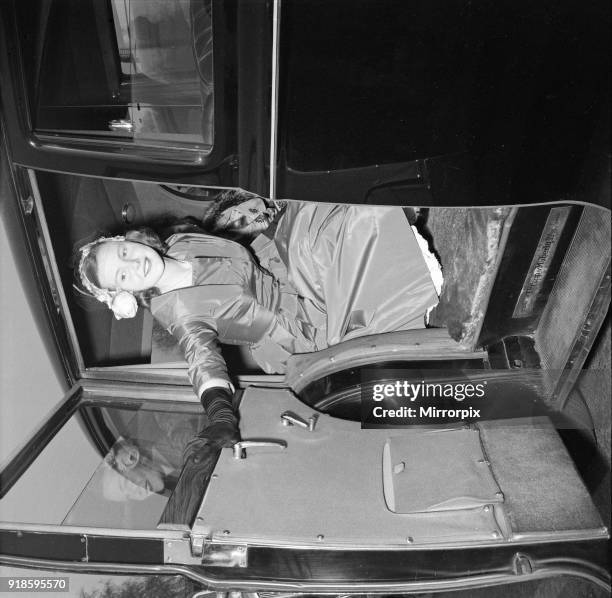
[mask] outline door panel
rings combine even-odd
[[[242,439],[274,441],[278,446],[246,448],[246,458],[237,459],[230,449],[222,452],[193,531],[210,536],[213,542],[303,547],[374,547],[481,545],[514,541],[516,533],[526,536],[524,526],[508,516],[504,485],[496,486],[497,469],[503,472],[512,496],[510,505],[514,514],[531,509],[544,516],[536,519],[546,523],[530,530],[554,539],[565,537],[601,537],[606,531],[554,428],[549,423],[526,420],[508,420],[497,435],[495,422],[483,422],[473,426],[428,426],[424,428],[362,430],[359,424],[320,414],[313,432],[299,425],[283,426],[281,415],[289,411],[306,421],[316,412],[300,403],[289,391],[247,388],[240,407]],[[523,444],[530,476],[563,480],[558,486],[549,484],[547,493],[531,503],[515,483],[523,474],[507,445],[509,437]],[[481,444],[481,425],[486,427],[487,445],[497,460],[492,460]],[[565,499],[564,487],[568,482],[580,498]],[[559,454],[558,471],[548,465],[549,453]],[[466,472],[470,472],[473,481],[467,484]],[[543,445],[539,439],[541,434],[547,440]],[[568,515],[578,508],[580,515]]]

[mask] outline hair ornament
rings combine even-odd
[[[111,303],[110,308],[113,312],[117,320],[125,318],[134,318],[138,309],[138,304],[134,295],[127,291],[121,290],[123,291],[116,291],[113,299]]]

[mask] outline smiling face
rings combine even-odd
[[[114,469],[120,476],[111,476],[113,487],[119,497],[134,500],[143,500],[153,493],[158,493],[164,490],[165,486],[164,475],[152,460],[141,454],[138,446],[128,439],[119,439],[111,451],[114,464]]]
[[[144,291],[156,286],[164,271],[164,260],[155,249],[141,243],[130,241],[122,241],[112,240],[101,244],[96,253],[97,278],[101,288],[134,292]]]
[[[136,466],[140,459],[140,453],[138,447],[129,441],[125,440],[119,440],[113,448],[116,469],[120,472],[123,472]]]

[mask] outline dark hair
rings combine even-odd
[[[231,189],[223,192],[215,198],[204,214],[203,219],[204,228],[211,233],[231,240],[235,240],[242,236],[240,232],[233,229],[229,229],[219,225],[219,218],[223,212],[230,208],[237,206],[253,198],[260,198],[267,204],[266,200],[254,193],[238,189]]]

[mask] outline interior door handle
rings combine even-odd
[[[233,455],[235,459],[245,459],[247,455],[246,450],[247,448],[266,447],[277,447],[284,450],[287,446],[287,443],[282,440],[271,440],[267,441],[259,440],[243,440],[233,444]]]
[[[291,426],[295,425],[306,429],[311,432],[314,431],[318,418],[318,414],[314,414],[306,420],[305,419],[290,411],[286,411],[281,414],[281,423],[285,426]]]
[[[131,133],[133,130],[133,124],[131,121],[123,119],[117,119],[115,120],[111,120],[108,124],[110,130],[118,132],[124,132]]]

